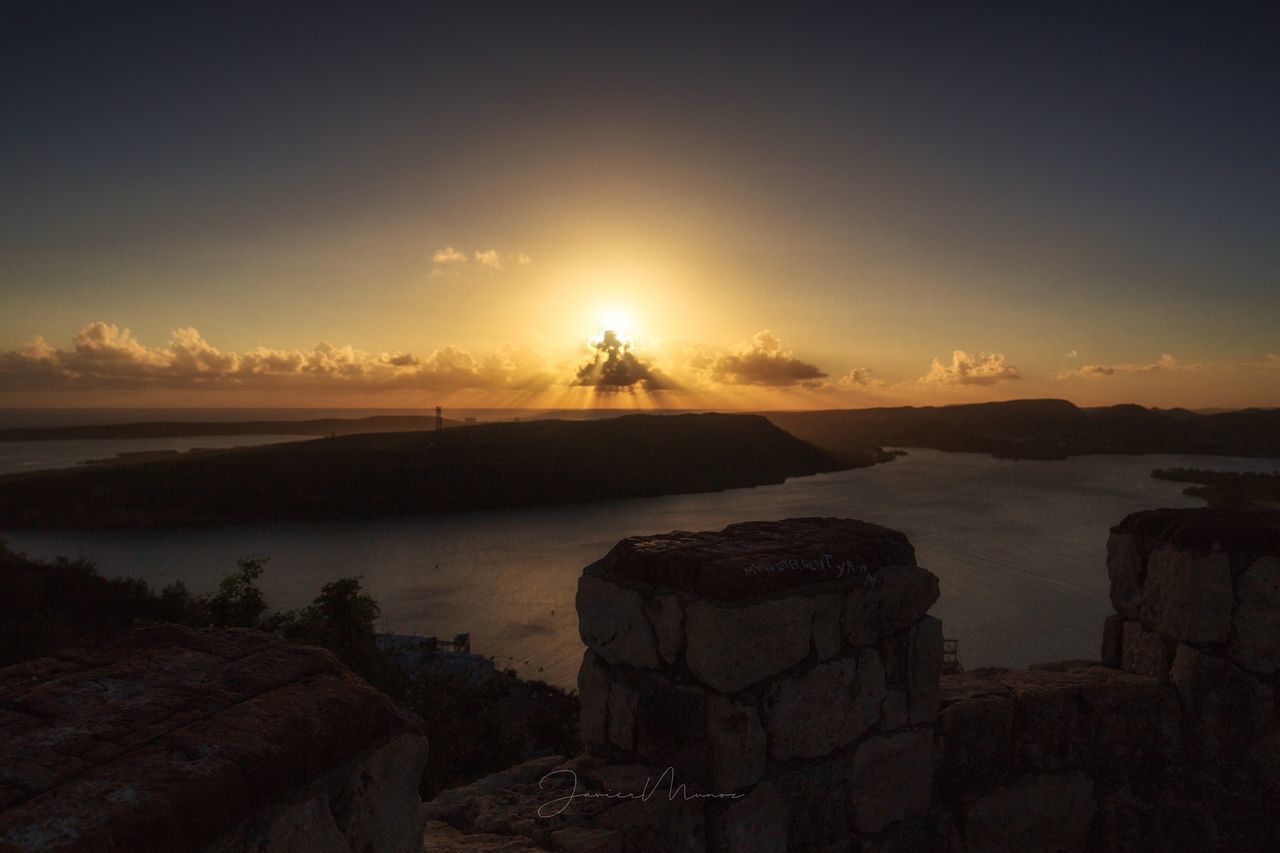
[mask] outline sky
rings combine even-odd
[[[748,4],[360,3],[57,3],[7,6],[0,49],[0,406],[552,406],[816,408],[939,404],[1034,397],[1196,408],[1280,405],[1280,71],[1278,14],[1216,4]]]

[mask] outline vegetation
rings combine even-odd
[[[691,413],[687,415],[631,415],[596,421],[544,421],[488,424],[439,431],[362,434],[78,468],[25,472],[0,477],[0,522],[5,526],[99,527],[226,523],[245,521],[393,516],[444,511],[554,505],[576,502],[710,491],[784,482],[788,477],[838,470],[850,465],[781,430],[761,416]],[[861,465],[875,462],[868,454]]]
[[[358,578],[344,578],[325,584],[311,605],[296,611],[272,611],[257,585],[267,561],[243,558],[212,594],[194,596],[180,581],[155,593],[142,579],[103,579],[88,560],[39,562],[9,551],[0,539],[0,583],[6,591],[0,598],[0,667],[34,658],[61,648],[94,646],[131,627],[168,622],[195,627],[245,627],[274,632],[292,640],[326,647],[354,671],[425,720],[432,746],[421,785],[423,797],[540,755],[577,753],[577,700],[574,695],[544,682],[521,680],[513,670],[496,671],[480,679],[429,667],[410,674],[376,644],[375,622],[380,610],[375,600],[363,592]]]
[[[1251,507],[1280,503],[1280,471],[1266,472],[1239,472],[1217,471],[1189,468],[1170,468],[1151,471],[1154,478],[1196,484],[1183,489],[1184,494],[1204,498],[1212,506],[1235,507]]]

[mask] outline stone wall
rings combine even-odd
[[[708,817],[708,846],[735,850],[740,839],[763,832],[791,843],[827,843],[854,836],[869,836],[929,805],[933,740],[930,728],[937,714],[942,625],[925,613],[938,596],[938,578],[915,564],[914,551],[902,535],[870,524],[828,518],[734,525],[720,533],[665,535],[627,539],[582,574],[577,597],[581,635],[587,647],[579,677],[582,737],[588,752],[611,761],[671,768],[675,778],[714,795],[743,794],[741,800],[717,800]],[[788,816],[776,826],[760,827],[762,812]]]
[[[324,649],[287,643],[272,635],[244,630],[200,631],[166,626],[129,633],[101,649],[67,651],[0,670],[0,851],[291,851],[420,851],[424,820],[417,786],[427,757],[421,722],[354,675]]]
[[[587,851],[879,851],[1280,850],[1280,729],[1275,714],[1280,660],[1280,515],[1165,510],[1131,516],[1114,529],[1107,551],[1116,615],[1106,622],[1102,661],[1065,661],[1019,671],[991,668],[939,677],[942,625],[926,613],[939,591],[902,534],[859,522],[817,518],[735,525],[717,533],[680,533],[628,539],[584,571],[577,600],[585,654],[579,677],[586,756],[544,760],[446,795],[428,806],[440,849],[482,837],[489,849]]]

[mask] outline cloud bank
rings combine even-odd
[[[540,391],[555,382],[538,357],[528,350],[508,347],[481,359],[456,346],[441,347],[424,356],[407,353],[371,353],[348,346],[321,343],[308,350],[259,347],[240,353],[220,351],[205,340],[195,328],[176,329],[165,346],[145,346],[129,330],[104,322],[93,322],[79,330],[68,349],[56,348],[39,335],[27,346],[0,353],[0,391],[65,389],[84,390],[157,388],[172,389],[233,389],[274,390],[309,388],[365,390],[414,389],[444,391],[467,389]]]

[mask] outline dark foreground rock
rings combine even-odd
[[[718,532],[678,533],[625,540],[584,572],[577,604],[586,651],[579,677],[585,756],[524,766],[445,795],[427,805],[442,840],[475,837],[495,850],[631,851],[1271,851],[1280,846],[1280,736],[1276,708],[1280,587],[1270,532],[1277,518],[1163,511],[1129,518],[1116,529],[1107,551],[1117,611],[1104,628],[1104,664],[1093,660],[1041,664],[1024,671],[991,668],[940,677],[942,625],[926,612],[938,595],[937,579],[920,567],[902,534],[854,521],[809,519],[735,525]],[[848,555],[853,573],[829,572],[827,553],[836,565]]]
[[[271,635],[235,629],[199,632],[171,625],[132,632],[99,649],[63,652],[0,670],[0,851],[247,851],[251,850],[402,851],[419,849],[423,820],[417,786],[427,754],[421,723],[349,671],[324,649],[286,643]]]

